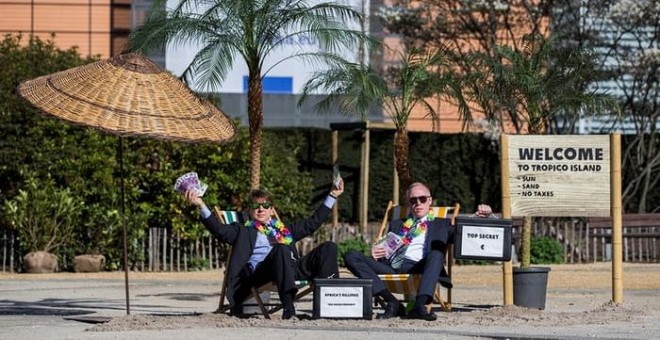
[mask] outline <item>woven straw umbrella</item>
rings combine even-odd
[[[235,134],[235,127],[229,118],[224,113],[207,101],[197,96],[179,80],[144,56],[130,53],[121,55],[108,59],[33,79],[21,83],[18,88],[19,94],[42,112],[73,124],[91,127],[113,134],[119,135],[119,160],[121,172],[121,214],[123,229],[125,285],[127,314],[130,314],[128,275],[127,235],[124,211],[124,188],[122,136],[141,136],[172,141],[222,143],[232,140]]]

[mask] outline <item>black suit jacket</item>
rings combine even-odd
[[[220,241],[232,245],[231,257],[228,265],[227,278],[228,282],[227,289],[227,296],[231,307],[235,302],[234,296],[236,291],[241,285],[245,283],[243,279],[249,275],[247,264],[255,246],[258,231],[254,228],[247,228],[243,223],[221,224],[215,215],[211,214],[208,218],[202,220],[204,226]],[[289,247],[296,258],[300,257],[294,244],[299,240],[312,234],[319,228],[330,213],[331,209],[322,204],[309,218],[292,224],[287,224],[287,228],[291,231],[293,240]]]

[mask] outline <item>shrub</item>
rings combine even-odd
[[[550,237],[532,237],[531,242],[531,264],[560,264],[564,262],[564,253],[562,244],[554,238]]]
[[[348,239],[343,241],[338,244],[339,253],[338,264],[341,268],[345,266],[344,261],[344,255],[348,252],[353,250],[362,252],[366,255],[370,255],[371,251],[371,245],[365,241],[362,237],[354,237],[356,238]]]
[[[68,188],[63,189],[56,187],[52,181],[48,180],[42,181],[29,174],[26,181],[25,190],[21,189],[15,197],[5,201],[2,211],[6,220],[19,234],[21,245],[28,251],[43,251],[50,252],[61,247],[65,247],[73,242],[74,229],[77,223],[83,204],[72,194]]]
[[[210,267],[210,263],[209,259],[200,257],[198,256],[193,256],[195,257],[190,257],[188,258],[187,269],[189,271],[199,271],[206,270]]]
[[[459,265],[490,265],[494,263],[493,261],[487,260],[465,260],[459,259],[455,262]]]

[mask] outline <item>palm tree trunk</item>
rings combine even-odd
[[[521,235],[521,268],[526,268],[530,267],[531,263],[531,246],[532,222],[533,216],[523,216],[523,223]],[[541,128],[543,124],[535,123],[530,123],[530,135],[537,135],[545,133]],[[530,114],[528,110],[528,114],[533,117],[538,116],[538,114],[531,113]]]
[[[251,189],[258,189],[260,185],[260,156],[262,144],[263,107],[263,86],[260,71],[255,72],[250,72],[248,83],[248,113],[249,125],[250,147],[250,185]]]
[[[409,159],[409,144],[408,131],[405,129],[397,129],[394,140],[394,150],[396,168],[399,179],[400,187],[402,191],[406,191],[412,182],[412,177],[411,177],[408,159]]]
[[[521,268],[528,268],[531,263],[531,238],[532,216],[524,216],[523,219],[523,225],[521,237]]]

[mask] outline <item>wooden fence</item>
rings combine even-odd
[[[595,218],[536,218],[534,221],[532,235],[537,236],[548,236],[556,238],[564,246],[564,263],[577,263],[611,261],[611,243],[612,227],[611,218]],[[643,262],[656,263],[660,261],[660,250],[658,242],[660,238],[660,214],[625,214],[623,218],[623,262]],[[519,238],[522,219],[514,219],[513,239],[519,249]]]
[[[223,268],[226,257],[227,246],[218,242],[212,237],[205,237],[195,240],[183,239],[179,234],[171,235],[166,228],[150,228],[145,238],[139,241],[140,247],[144,252],[138,256],[129,252],[130,269],[136,271],[182,271],[208,269],[218,269]],[[0,230],[0,269],[4,272],[14,273],[22,269],[22,257],[24,253],[20,248],[18,240],[13,230]],[[60,259],[60,263],[67,262],[67,259]]]
[[[3,229],[0,235],[0,245],[2,248],[2,262],[1,266],[2,272],[14,272],[16,267],[17,260],[16,256],[19,252],[18,249],[17,238],[16,234],[13,230],[9,230]]]
[[[227,255],[227,246],[219,243],[212,236],[194,240],[185,239],[177,234],[169,234],[166,228],[150,228],[145,238],[140,241],[144,254],[135,258],[141,259],[132,261],[131,270],[158,272],[159,271],[185,271],[199,269],[222,269]],[[533,227],[533,235],[554,237],[564,245],[565,263],[575,263],[611,261],[611,220],[607,218],[536,218]],[[660,214],[628,214],[623,216],[623,261],[628,262],[642,262],[657,263],[660,259],[660,250],[657,243],[660,238]],[[11,230],[0,230],[0,267],[3,273],[19,271],[22,265],[21,251],[15,233]],[[306,238],[297,244],[302,254],[306,253],[322,241],[331,240],[338,243],[347,239],[358,236],[358,227],[348,224],[340,224],[336,229],[326,226],[313,237]],[[521,219],[514,219],[513,239],[519,250],[519,240]],[[369,234],[363,237],[369,242],[373,237],[373,232],[377,231],[378,223],[369,223]]]
[[[223,269],[227,256],[228,246],[219,242],[211,236],[193,240],[183,238],[178,234],[171,235],[166,228],[149,228],[144,239],[139,241],[140,247],[144,252],[138,256],[129,253],[130,270],[155,272],[162,271],[183,271],[209,269]],[[0,269],[4,272],[14,273],[22,269],[22,257],[24,253],[20,248],[17,236],[13,230],[3,229],[0,233]],[[351,237],[355,237],[354,231],[358,228],[347,225],[342,225],[334,232],[327,226],[313,237],[308,237],[297,243],[300,253],[305,254],[322,241],[332,239],[338,242]],[[60,259],[60,263],[68,261],[66,259]]]
[[[623,216],[623,261],[628,262],[658,262],[660,251],[658,241],[660,237],[660,214],[629,214]],[[607,251],[607,245],[611,244],[611,218],[593,218],[589,220],[588,225],[593,231],[590,235],[592,239],[592,244],[600,244],[600,249],[596,246],[592,247],[593,258],[605,258]]]
[[[145,261],[138,261],[140,271],[183,271],[205,269],[218,269],[223,268],[226,257],[226,252],[227,246],[220,243],[212,237],[204,237],[200,239],[194,240],[183,239],[179,234],[170,235],[167,228],[150,228],[147,237],[144,241],[147,243],[142,247],[145,251]]]

